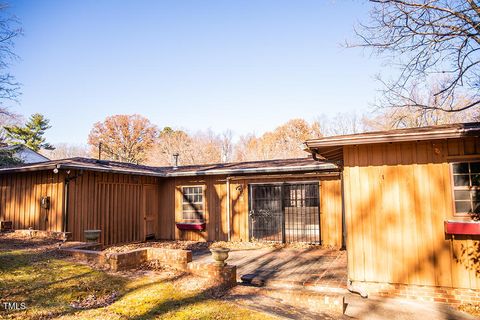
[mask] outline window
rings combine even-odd
[[[203,220],[204,218],[203,188],[202,186],[190,186],[186,187],[182,187],[183,200],[182,203],[182,215],[184,220]]]
[[[461,163],[452,163],[453,178],[454,192],[455,210],[456,214],[480,214],[480,162],[461,162]]]
[[[319,196],[318,183],[316,184],[299,184],[285,185],[285,207],[318,207],[319,203]]]

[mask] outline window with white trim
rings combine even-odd
[[[480,214],[480,161],[475,162],[466,162],[452,163],[453,183],[455,207],[455,213],[460,215],[465,214]]]
[[[182,189],[182,214],[183,220],[204,220],[204,203],[203,186],[183,186]]]

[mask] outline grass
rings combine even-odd
[[[32,252],[28,250],[17,250],[15,251],[0,251],[0,302],[10,302],[25,303],[28,309],[22,310],[5,311],[0,303],[0,318],[13,319],[41,319],[50,318],[73,319],[200,319],[273,319],[268,315],[243,308],[231,303],[212,298],[210,294],[197,290],[184,290],[175,286],[173,281],[144,276],[133,279],[111,274],[66,260],[58,255],[42,252]]]

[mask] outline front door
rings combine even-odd
[[[286,242],[303,242],[320,244],[319,186],[318,182],[309,183],[256,184],[250,185],[249,222],[250,237],[252,240]]]
[[[145,238],[155,238],[156,232],[156,218],[158,214],[158,197],[157,186],[153,185],[144,185],[143,189],[144,201],[144,232]]]

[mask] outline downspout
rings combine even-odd
[[[340,168],[341,191],[342,207],[342,250],[347,250],[346,257],[347,255],[347,275],[348,273],[348,252],[346,244],[347,233],[346,222],[345,206],[344,193],[344,178],[343,173],[344,169],[342,165],[338,163],[334,163]],[[352,280],[347,279],[347,290],[352,293],[359,294],[363,298],[368,298],[368,293],[365,288],[353,284]],[[312,151],[312,158],[316,161],[323,161],[318,158],[316,152]]]
[[[229,175],[226,179],[226,189],[227,187],[226,196],[226,202],[227,200],[226,208],[226,212],[227,232],[227,241],[230,241],[231,236],[230,223],[230,211],[231,213],[230,206],[231,199],[230,192],[230,181],[231,177]]]
[[[65,178],[64,187],[64,201],[63,220],[63,232],[67,232],[68,220],[68,209],[69,189],[69,179],[67,178]]]
[[[82,175],[84,171],[81,171],[77,174],[75,176],[69,177],[70,171],[71,170],[67,170],[66,173],[67,173],[67,177],[65,177],[64,184],[64,196],[63,217],[63,232],[66,233],[67,231],[68,223],[68,219],[69,213],[68,215],[69,208],[68,204],[69,196],[69,185],[70,181],[75,179]],[[58,171],[58,165],[57,167],[57,173]]]
[[[346,253],[347,261],[347,275],[348,273],[348,264],[349,266],[348,257],[348,252],[347,248],[346,243],[347,232],[346,223],[345,204],[344,197],[344,184],[343,167],[342,165],[340,174],[341,184],[342,211],[342,249],[347,251]],[[368,298],[368,292],[362,286],[354,285],[352,281],[348,276],[347,283],[347,290],[353,293],[359,294],[363,298]]]

